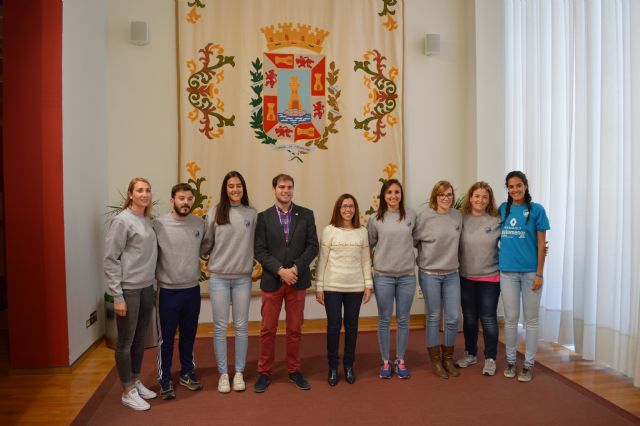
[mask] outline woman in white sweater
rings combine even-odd
[[[351,194],[343,194],[336,200],[330,225],[324,228],[316,271],[317,301],[325,306],[327,317],[327,347],[329,368],[328,377],[328,385],[335,386],[339,380],[337,371],[339,362],[338,350],[344,310],[345,346],[343,361],[346,381],[352,385],[356,380],[353,368],[358,327],[358,321],[361,304],[369,302],[373,289],[368,239],[366,228],[360,226],[358,203]]]

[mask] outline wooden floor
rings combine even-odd
[[[92,348],[71,367],[66,369],[50,369],[43,371],[16,372],[8,370],[7,336],[5,330],[0,332],[0,424],[69,424],[75,417],[114,365],[113,349],[108,349],[102,341]],[[634,388],[630,379],[609,369],[600,367],[589,361],[585,361],[566,348],[553,344],[541,344],[536,357],[539,362],[630,412],[640,417],[640,389]],[[325,320],[306,320],[304,327],[304,333],[323,333],[325,329]],[[376,330],[377,318],[361,318],[360,330]],[[212,324],[201,324],[198,331],[198,337],[213,336]],[[424,316],[414,316],[411,322],[411,328],[424,328]],[[253,322],[250,326],[250,335],[258,335],[258,324]],[[280,327],[279,332],[283,332],[284,328]]]

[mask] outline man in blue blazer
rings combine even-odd
[[[300,371],[300,346],[306,290],[311,286],[311,275],[309,266],[318,253],[319,246],[313,212],[303,207],[293,204],[294,180],[290,175],[280,174],[271,180],[275,197],[275,205],[258,214],[255,235],[255,247],[254,255],[263,268],[263,273],[260,285],[262,292],[262,317],[260,337],[260,352],[258,364],[258,378],[254,386],[254,392],[263,393],[269,385],[274,361],[276,332],[282,304],[284,299],[286,318],[286,341],[287,367],[289,378],[299,389],[307,390],[311,387]]]

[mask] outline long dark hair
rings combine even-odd
[[[505,188],[507,188],[507,196],[508,196],[506,209],[504,218],[501,222],[501,224],[505,222],[509,215],[510,211],[513,201],[512,197],[508,194],[508,181],[512,178],[516,177],[520,179],[526,188],[524,198],[524,200],[527,206],[528,213],[526,218],[525,225],[528,224],[530,216],[531,210],[531,204],[532,198],[529,192],[529,186],[528,181],[526,176],[523,172],[519,171],[512,171],[507,174],[505,181]]]
[[[243,177],[238,171],[230,171],[225,176],[222,182],[220,194],[220,199],[217,205],[215,216],[215,223],[218,225],[230,224],[229,215],[230,207],[231,203],[227,193],[227,184],[229,179],[235,177],[239,179],[243,188],[243,194],[241,200],[241,204],[245,206],[249,206],[249,202],[248,191]]]
[[[344,200],[348,199],[352,199],[354,204],[354,215],[351,220],[352,226],[356,229],[360,227],[359,208],[358,203],[355,197],[350,194],[345,193],[340,196],[336,201],[334,207],[330,224],[338,228],[341,224],[342,217],[340,213],[341,207]]]
[[[376,219],[382,221],[384,220],[384,215],[388,209],[388,207],[384,196],[389,187],[394,184],[399,186],[401,195],[399,206],[400,217],[398,221],[402,221],[405,217],[404,199],[404,195],[403,188],[400,182],[396,179],[390,179],[383,183],[380,191],[379,200],[379,206],[376,215]]]

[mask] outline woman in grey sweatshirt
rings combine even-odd
[[[394,368],[399,378],[404,379],[411,377],[406,366],[404,357],[409,335],[409,318],[416,287],[415,272],[415,256],[413,246],[413,234],[417,216],[414,211],[404,207],[403,188],[397,179],[390,179],[383,184],[380,191],[379,207],[375,216],[370,218],[367,225],[369,244],[373,252],[374,288],[378,310],[378,338],[382,361],[382,365],[379,374],[379,378],[391,378]],[[389,327],[393,311],[394,301],[396,306],[397,327],[396,344],[396,359],[392,366],[390,363],[390,332]]]
[[[500,274],[498,268],[498,245],[500,238],[500,221],[492,188],[485,182],[476,182],[469,189],[462,204],[463,224],[459,250],[461,291],[465,345],[465,353],[456,363],[457,367],[464,368],[477,363],[478,321],[482,322],[484,343],[484,361],[483,375],[491,376],[495,375],[498,338],[497,306],[500,294]]]
[[[153,296],[153,286],[157,255],[157,240],[149,219],[151,212],[152,196],[150,183],[145,178],[133,178],[129,184],[126,201],[122,212],[115,217],[111,223],[106,236],[104,266],[108,294],[113,296],[118,336],[115,354],[117,370],[124,390],[121,397],[121,403],[135,410],[148,410],[151,406],[144,400],[156,398],[156,393],[146,388],[139,380],[144,351],[144,343],[154,303]]]
[[[462,217],[459,211],[452,208],[455,198],[453,187],[448,181],[439,181],[433,187],[429,202],[429,208],[418,215],[415,234],[415,239],[418,249],[419,283],[424,296],[427,325],[426,330],[427,346],[432,364],[434,375],[443,378],[460,376],[453,362],[453,353],[459,319],[460,303],[460,284],[458,270],[458,248],[462,225]],[[444,345],[440,345],[439,329],[442,314],[440,308],[444,305],[445,321]]]
[[[229,308],[231,304],[235,335],[235,374],[232,382],[234,391],[244,391],[246,387],[243,376],[245,366],[248,343],[248,319],[251,294],[254,246],[254,239],[257,212],[250,204],[244,177],[238,172],[232,171],[225,175],[222,182],[219,203],[208,211],[205,236],[201,246],[201,254],[208,257],[208,269],[210,274],[209,289],[214,327],[214,351],[219,373],[218,392],[227,393],[232,390],[228,372],[226,339],[229,320]]]

